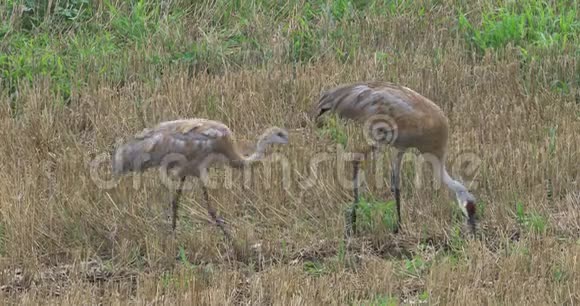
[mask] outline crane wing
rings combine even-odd
[[[123,173],[129,171],[145,170],[146,169],[159,166],[171,161],[189,161],[201,158],[209,154],[213,151],[219,140],[230,135],[230,130],[224,125],[218,122],[204,119],[184,119],[179,120],[163,122],[152,128],[147,128],[136,135],[134,139],[118,148],[115,154],[113,164],[113,171],[116,173]]]
[[[415,147],[424,152],[434,152],[440,155],[447,142],[448,132],[448,124],[446,116],[437,105],[425,97],[406,87],[387,82],[361,82],[340,86],[324,91],[317,104],[314,112],[316,122],[324,113],[333,112],[343,118],[359,121],[372,130],[382,135],[388,135],[394,145],[398,147]]]
[[[322,95],[317,104],[315,112],[316,119],[329,111],[337,113],[340,117],[357,120],[366,118],[371,115],[382,114],[389,115],[393,117],[399,117],[412,114],[417,111],[413,106],[415,97],[408,91],[404,87],[389,83],[384,82],[380,83],[377,82],[373,83],[356,83],[339,86],[325,91]]]

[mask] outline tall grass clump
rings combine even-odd
[[[472,18],[480,20],[479,24],[472,24],[465,13],[460,13],[458,18],[460,29],[463,31],[468,44],[479,52],[489,49],[498,49],[510,44],[523,48],[534,47],[554,50],[560,52],[568,48],[578,48],[577,42],[580,35],[580,12],[577,1],[557,1],[550,3],[538,0],[505,3],[499,7],[491,6],[481,11],[480,15]]]

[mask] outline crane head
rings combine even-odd
[[[332,97],[331,93],[328,91],[322,93],[318,101],[314,106],[310,113],[309,117],[316,125],[319,128],[323,126],[322,115],[332,110],[336,102]]]
[[[323,120],[322,119],[322,115],[330,110],[330,108],[323,108],[317,107],[315,110],[311,111],[309,118],[310,116],[310,118],[317,128],[321,128],[324,124]]]
[[[457,200],[459,203],[461,208],[468,219],[468,223],[473,226],[475,225],[476,206],[475,204],[476,200],[475,198],[470,192],[466,191],[461,191],[457,193]]]
[[[282,128],[276,127],[272,127],[265,132],[262,139],[263,139],[265,143],[270,144],[288,144],[289,140],[289,135],[288,131]]]

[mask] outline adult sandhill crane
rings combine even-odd
[[[324,91],[315,107],[313,116],[316,122],[320,124],[320,119],[323,114],[328,112],[338,114],[339,117],[364,123],[373,139],[365,153],[375,154],[381,144],[389,144],[396,148],[396,158],[392,161],[391,190],[395,197],[397,212],[397,222],[395,228],[395,233],[399,231],[400,221],[400,169],[404,153],[410,148],[417,148],[422,154],[429,155],[434,169],[449,189],[455,193],[457,202],[462,211],[467,218],[473,233],[475,233],[475,198],[461,183],[451,178],[445,167],[449,129],[447,117],[437,105],[425,97],[406,87],[387,82],[371,81],[373,82],[361,82],[342,85]],[[353,163],[354,179],[354,195],[355,199],[351,210],[350,231],[354,231],[356,224],[356,210],[358,202],[358,183],[359,161],[354,159]]]
[[[288,144],[288,132],[284,129],[276,127],[269,128],[258,139],[255,152],[247,157],[243,156],[234,141],[232,132],[225,124],[212,120],[199,118],[161,122],[153,128],[147,128],[135,136],[133,140],[121,145],[114,153],[112,164],[113,174],[118,176],[130,172],[137,172],[144,171],[150,168],[164,168],[175,173],[180,179],[179,185],[171,202],[172,212],[172,229],[175,230],[176,225],[178,202],[182,192],[184,182],[187,176],[202,178],[207,173],[207,169],[214,164],[224,162],[235,168],[241,168],[262,158],[268,146],[272,144]],[[222,230],[226,236],[230,237],[224,226],[224,222],[210,203],[207,188],[202,184],[204,198],[209,215]]]

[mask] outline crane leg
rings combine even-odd
[[[471,230],[472,235],[476,236],[476,222],[474,217],[472,215],[468,220],[468,224]]]
[[[391,190],[394,194],[395,198],[397,214],[397,220],[394,231],[396,233],[398,233],[400,227],[401,219],[400,209],[401,205],[400,200],[400,170],[402,161],[405,151],[401,150],[398,150],[395,159],[392,164],[391,185]]]
[[[182,176],[177,190],[172,200],[171,207],[172,205],[172,230],[175,231],[176,227],[177,215],[178,203],[182,193],[183,187],[186,177]]]
[[[372,146],[371,144],[370,155],[370,160],[368,164],[369,164],[369,169],[373,169],[373,171],[376,171],[377,158],[379,154],[379,149],[378,145],[373,144]],[[373,175],[376,175],[376,172],[373,172]]]
[[[215,209],[211,204],[209,198],[209,194],[207,189],[204,185],[203,189],[204,199],[205,200],[207,209],[210,216],[216,224],[222,231],[228,240],[230,240],[231,236],[225,227],[225,223],[223,219],[217,215],[217,213]]]
[[[351,236],[352,234],[356,234],[356,212],[359,202],[359,174],[360,160],[353,160],[353,181],[354,189],[353,187],[354,197],[354,202],[349,210],[347,223],[347,236]]]

